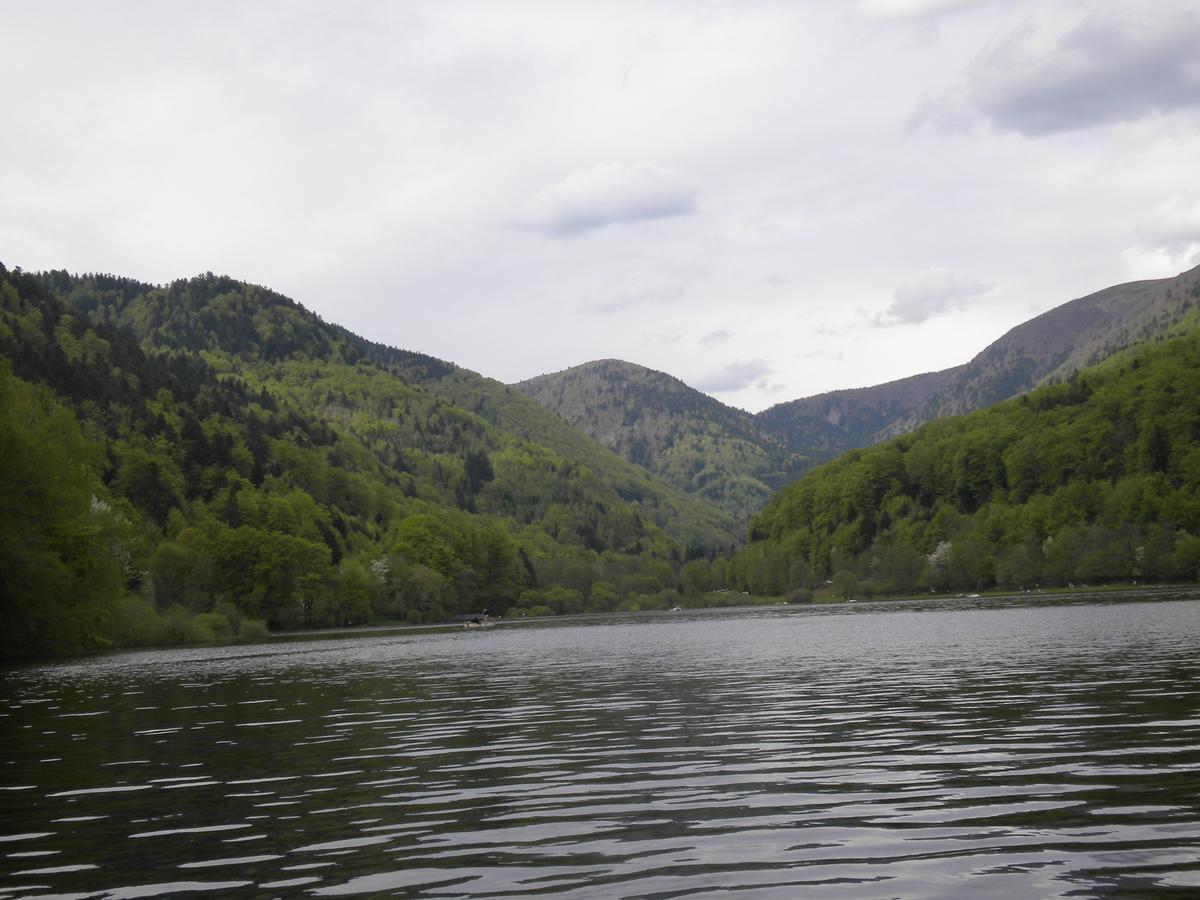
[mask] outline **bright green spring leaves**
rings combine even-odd
[[[573,432],[531,401],[477,378],[480,403],[507,402],[509,422],[531,410],[529,428],[501,426],[456,402],[407,377],[446,378],[453,369],[418,355],[392,351],[406,365],[394,371],[364,356],[364,343],[269,291],[210,275],[160,288],[108,276],[29,275],[0,269],[0,354],[13,372],[5,380],[4,476],[4,543],[6,656],[72,652],[91,646],[225,639],[272,627],[295,628],[382,621],[439,622],[487,607],[497,614],[521,602],[531,610],[556,590],[579,592],[583,608],[612,606],[605,584],[621,597],[674,590],[674,572],[688,552],[659,526],[688,503],[583,437],[578,458],[524,436],[541,430],[573,449]],[[684,528],[692,552],[692,534],[720,533],[701,516]],[[460,390],[470,392],[467,375],[458,372]]]
[[[774,593],[822,584],[842,572],[842,594],[905,593],[920,590],[971,590],[1141,580],[1197,580],[1200,542],[1200,330],[1177,338],[1132,349],[1070,380],[974,414],[934,421],[908,436],[843,456],[780,492],[752,526],[751,543],[730,565],[731,579],[750,590]]]

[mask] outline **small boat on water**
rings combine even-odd
[[[488,610],[484,610],[479,615],[471,617],[464,623],[464,627],[470,629],[479,628],[494,627],[496,623],[490,616]]]

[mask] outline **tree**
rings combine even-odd
[[[606,581],[596,581],[592,586],[589,594],[588,605],[588,612],[611,612],[615,610],[620,600],[619,594],[611,583]]]
[[[707,592],[711,589],[711,566],[705,558],[690,561],[682,566],[679,573],[679,580],[686,596],[698,596]]]
[[[7,365],[0,360],[0,572],[0,656],[29,656],[75,652],[105,643],[104,628],[124,587],[125,577],[113,552],[119,524],[107,503],[98,476],[101,456],[98,448],[85,439],[73,414],[53,400],[45,390],[38,390],[11,375]]]
[[[453,577],[463,565],[458,552],[458,535],[438,517],[430,514],[414,514],[403,519],[397,528],[392,551],[403,556],[411,563],[427,567],[447,578]]]
[[[832,591],[834,596],[847,600],[856,599],[861,593],[861,587],[858,577],[853,572],[846,570],[840,570],[832,576]]]

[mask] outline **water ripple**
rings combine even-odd
[[[1103,893],[1194,894],[1200,886],[1200,680],[1200,599],[1122,602],[1104,599],[1038,605],[992,601],[726,612],[497,628],[486,635],[430,632],[282,646],[131,653],[12,671],[0,688],[6,740],[0,775],[0,896],[139,897],[183,893],[513,897],[535,895],[702,897],[740,892],[756,897],[1066,896]],[[214,880],[180,880],[179,873],[216,873]]]

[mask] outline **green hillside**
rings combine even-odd
[[[781,403],[755,415],[728,407],[666,374],[618,360],[599,360],[513,385],[603,445],[683,491],[721,507],[743,524],[763,508],[773,492],[819,462],[912,430],[927,421],[985,408],[1043,384],[1057,382],[1138,342],[1176,333],[1200,300],[1200,266],[1174,277],[1117,285],[1065,303],[1010,330],[963,365],[863,388],[838,390]]]
[[[810,461],[789,452],[784,441],[764,430],[751,414],[727,406],[666,374],[618,360],[600,360],[522,382],[514,387],[618,454],[682,490],[717,505],[744,523],[767,502],[774,488],[791,481]]]
[[[1200,334],[1193,315],[1188,333],[1131,348],[1059,385],[1048,386],[980,412],[930,422],[909,435],[863,450],[851,451],[778,493],[751,526],[750,544],[731,561],[726,573],[735,587],[775,594],[831,583],[843,595],[941,590],[1018,589],[1119,580],[1197,580],[1200,566]]]
[[[263,627],[309,627],[379,620],[431,622],[487,607],[496,612],[567,612],[670,601],[685,560],[731,546],[733,539],[721,514],[664,486],[580,436],[557,443],[587,442],[577,457],[505,429],[420,383],[456,378],[464,397],[490,397],[485,380],[426,357],[407,353],[410,377],[402,378],[369,358],[360,341],[269,290],[210,275],[161,287],[105,276],[32,275],[0,268],[0,414],[4,427],[0,533],[0,653],[11,656],[73,651],[104,645],[221,638]]]
[[[446,363],[347,336],[370,359],[403,378],[409,379],[450,403],[469,410],[496,427],[583,464],[599,474],[627,501],[633,503],[644,516],[690,548],[689,555],[694,557],[701,550],[731,549],[743,537],[745,518],[739,519],[713,497],[694,495],[664,473],[649,473],[600,441],[586,429],[577,428],[515,386],[511,386]]]

